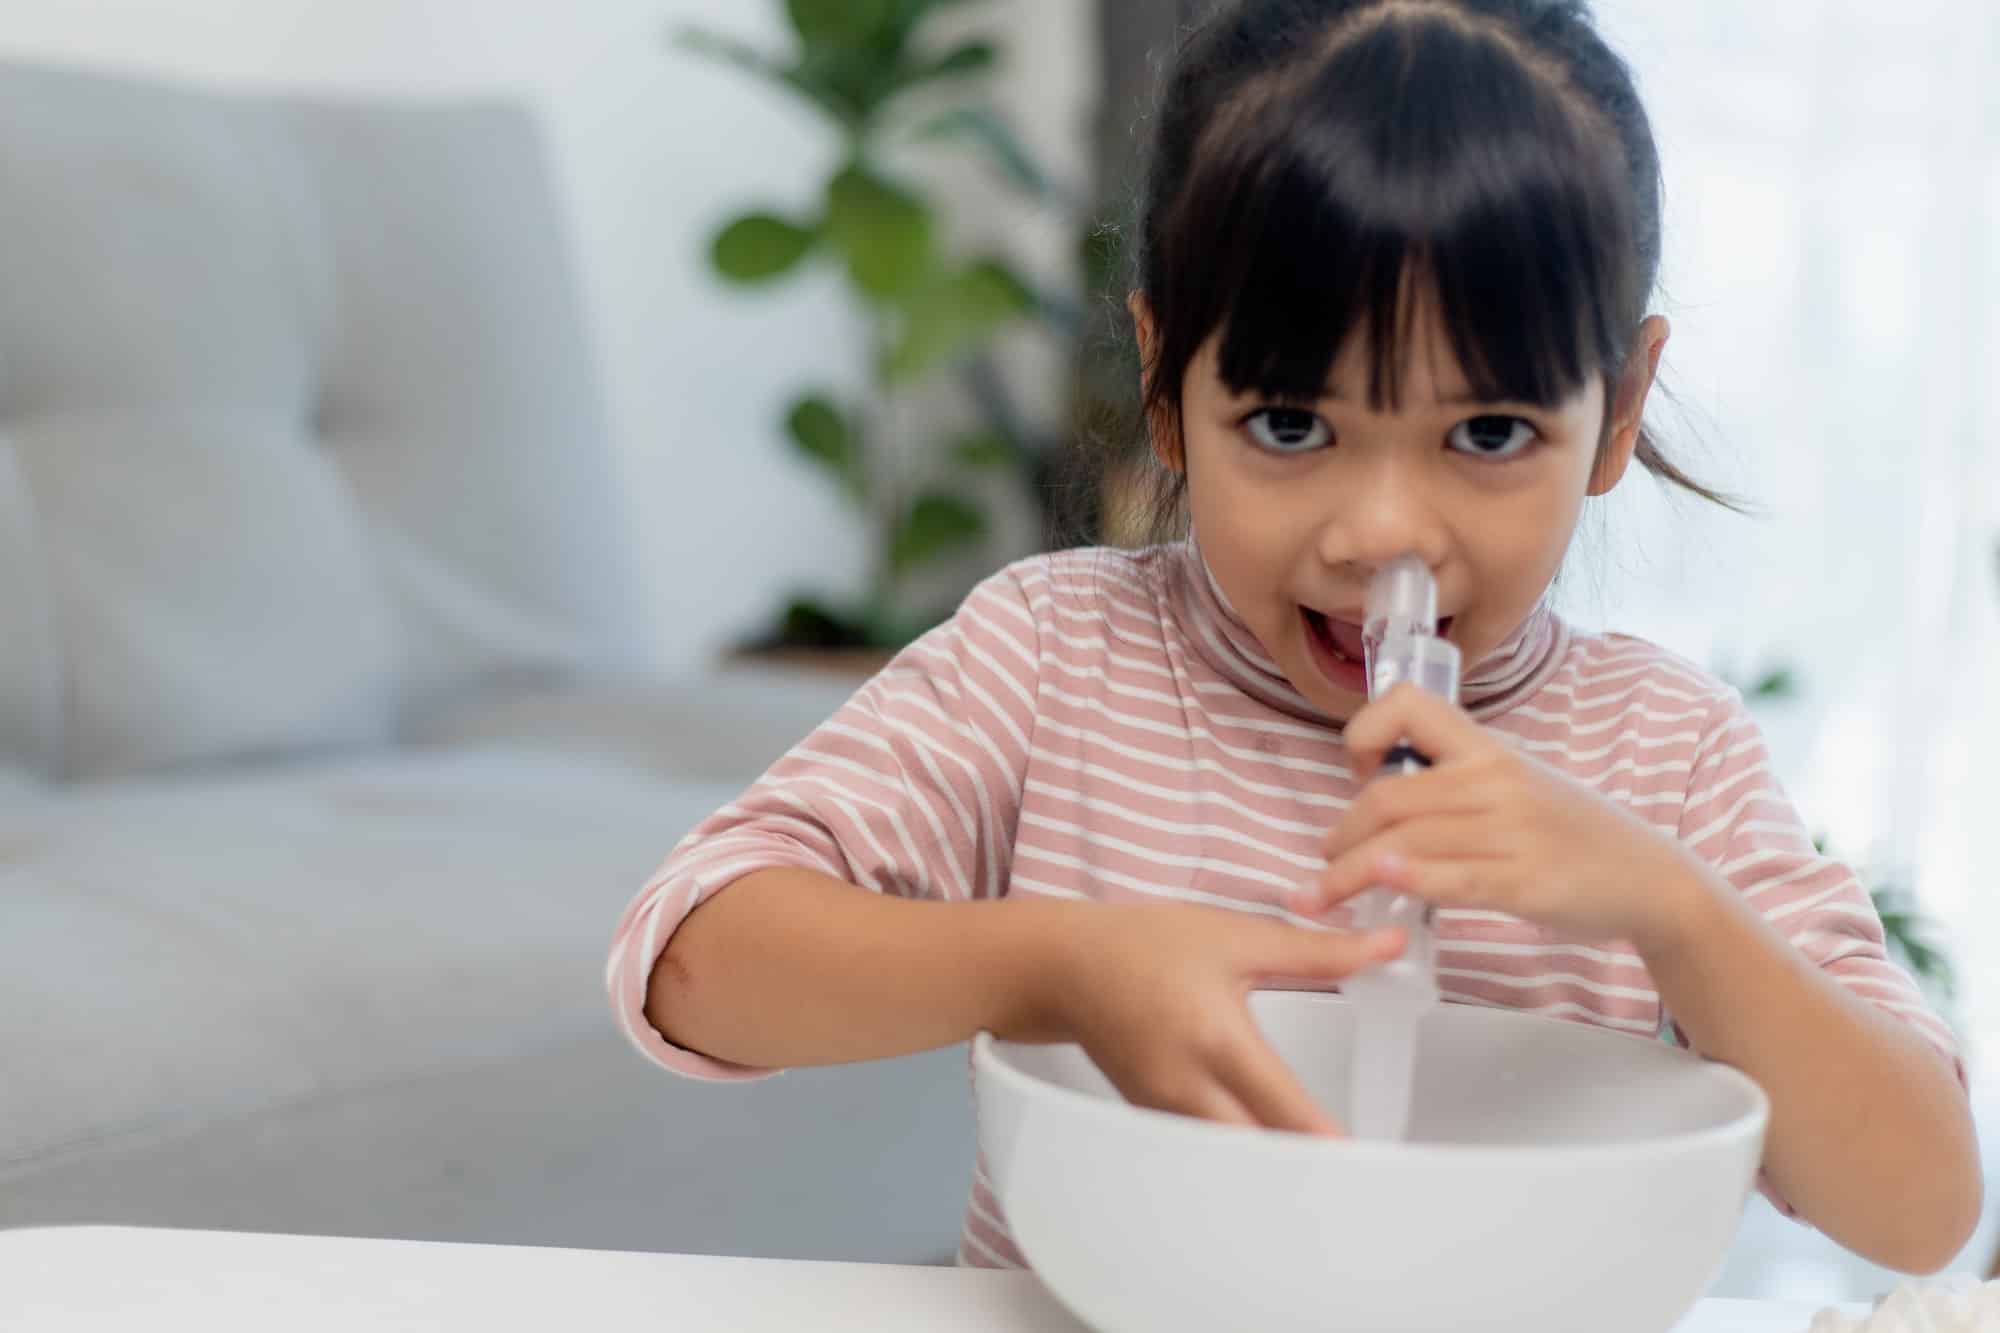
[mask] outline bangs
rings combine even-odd
[[[1174,252],[1153,255],[1148,292],[1163,332],[1159,368],[1177,389],[1200,346],[1220,330],[1220,374],[1233,392],[1304,402],[1324,395],[1336,358],[1354,335],[1366,339],[1369,402],[1377,411],[1401,409],[1403,376],[1423,307],[1429,301],[1473,393],[1481,399],[1553,406],[1621,363],[1648,296],[1629,275],[1643,271],[1619,146],[1558,77],[1534,66],[1502,36],[1445,12],[1407,12],[1340,35],[1331,52],[1244,88],[1201,137],[1175,206]]]

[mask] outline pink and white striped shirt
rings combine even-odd
[[[984,581],[951,620],[912,645],[743,795],[690,832],[632,902],[617,929],[606,977],[619,1023],[641,1051],[669,1070],[703,1079],[765,1075],[670,1045],[643,1017],[648,977],[676,927],[697,904],[755,869],[800,866],[886,894],[956,900],[1027,894],[1117,902],[1176,900],[1294,920],[1280,897],[1324,866],[1316,845],[1358,792],[1338,728],[1292,687],[1224,599],[1192,542],[1133,552],[1096,549],[1029,558]],[[1957,1043],[1903,970],[1886,956],[1880,917],[1852,871],[1817,852],[1770,766],[1763,740],[1736,692],[1662,649],[1629,637],[1580,635],[1544,610],[1466,675],[1462,702],[1487,728],[1691,845],[1812,961],[1859,996],[1902,1019],[1956,1063]],[[1504,913],[1442,910],[1437,918],[1440,984],[1448,1001],[1518,1008],[1641,1034],[1678,1035],[1640,958],[1625,942],[1576,943]],[[982,1161],[976,1164],[958,1259],[977,1266],[1022,1266]]]

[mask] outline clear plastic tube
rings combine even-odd
[[[1436,636],[1436,590],[1434,578],[1421,559],[1410,554],[1391,562],[1378,571],[1370,587],[1364,626],[1366,664],[1371,698],[1378,698],[1406,680],[1453,703],[1457,701],[1461,660],[1457,646]],[[1353,916],[1357,930],[1403,926],[1410,939],[1403,955],[1372,970],[1435,993],[1435,950],[1431,927],[1434,914],[1427,903],[1377,887],[1355,897]],[[1399,745],[1382,769],[1382,774],[1409,773],[1428,767],[1429,761],[1413,749]]]
[[[1353,900],[1352,925],[1359,930],[1402,927],[1408,944],[1400,956],[1348,978],[1341,988],[1358,1010],[1350,1081],[1349,1129],[1361,1139],[1400,1140],[1407,1129],[1417,1027],[1421,1018],[1438,1000],[1433,909],[1420,899],[1379,887],[1364,891]],[[1404,556],[1382,568],[1371,585],[1363,630],[1370,696],[1377,699],[1405,680],[1452,702],[1457,701],[1461,657],[1455,644],[1436,636],[1436,584],[1426,564],[1418,557]],[[1417,772],[1430,761],[1409,745],[1398,745],[1382,767],[1381,774]]]

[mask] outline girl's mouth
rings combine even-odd
[[[1358,621],[1328,615],[1302,605],[1301,612],[1310,654],[1323,677],[1336,688],[1352,693],[1366,695],[1369,691],[1365,664],[1366,656],[1362,625]],[[1454,617],[1445,617],[1438,623],[1439,636],[1449,635]]]

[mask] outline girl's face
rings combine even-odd
[[[1537,607],[1567,552],[1586,495],[1602,495],[1618,482],[1630,460],[1668,326],[1661,318],[1648,319],[1608,416],[1603,376],[1552,410],[1530,404],[1476,401],[1434,316],[1424,312],[1416,323],[1403,373],[1401,410],[1377,412],[1367,403],[1367,348],[1357,338],[1341,351],[1323,397],[1311,402],[1278,402],[1232,392],[1218,375],[1218,338],[1211,338],[1191,364],[1183,386],[1181,431],[1155,422],[1154,445],[1168,467],[1185,468],[1194,533],[1223,593],[1294,687],[1326,714],[1344,722],[1367,701],[1359,635],[1370,578],[1382,564],[1407,551],[1421,555],[1436,577],[1440,623],[1469,666],[1503,643]],[[1143,355],[1150,359],[1153,332],[1143,298],[1134,298]]]

